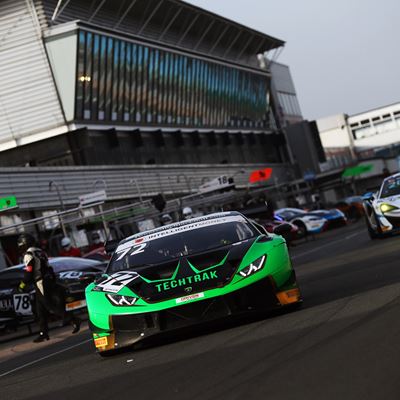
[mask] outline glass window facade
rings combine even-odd
[[[286,115],[297,116],[301,116],[301,112],[300,107],[295,94],[282,92],[278,92],[278,98],[279,102],[283,109]]]
[[[265,75],[219,64],[99,34],[80,30],[78,34],[78,58],[76,88],[75,119],[106,122],[203,128],[264,128],[268,126],[267,105],[267,94],[269,90],[269,78]]]

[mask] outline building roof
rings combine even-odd
[[[253,64],[258,63],[254,55],[277,49],[285,45],[283,41],[206,10],[180,0],[133,0],[128,2],[123,0],[34,0],[43,29],[53,25],[75,20],[81,20],[105,28],[164,43],[176,47],[187,48],[209,56],[222,58],[245,64]]]

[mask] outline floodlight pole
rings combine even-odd
[[[110,232],[108,224],[104,216],[104,212],[103,205],[101,204],[99,204],[99,210],[101,214],[101,217],[106,237],[106,240],[108,240],[110,235]],[[106,181],[103,179],[96,179],[93,184],[94,191],[96,188],[97,183],[101,183],[104,185],[104,189],[106,192],[107,186]]]
[[[49,182],[49,190],[51,193],[53,185],[56,189],[57,195],[60,203],[61,205],[62,211],[65,211],[65,208],[62,197],[60,193],[58,184],[54,181],[53,180]],[[58,212],[57,214],[61,228],[63,232],[64,237],[66,237],[68,236],[67,231],[62,218],[61,215],[60,216]]]

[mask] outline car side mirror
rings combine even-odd
[[[259,222],[253,221],[252,220],[253,225],[263,234],[268,235],[268,232],[265,227],[258,223]]]
[[[292,227],[290,224],[284,223],[277,226],[273,229],[273,233],[277,235],[283,236],[288,234],[291,232],[292,228]]]
[[[98,276],[94,279],[94,283],[97,284],[101,282],[106,278],[108,278],[108,275],[104,273],[102,273],[102,274]]]
[[[365,193],[362,197],[364,201],[373,201],[375,198],[375,194],[372,192],[369,192]]]
[[[108,255],[112,255],[118,246],[119,242],[119,240],[107,240],[104,245],[105,251]]]

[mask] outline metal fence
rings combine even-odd
[[[199,186],[212,179],[222,175],[234,178],[236,186],[240,188],[246,188],[251,171],[268,167],[273,168],[273,178],[267,185],[275,186],[291,180],[291,166],[284,164],[256,164],[248,165],[231,164],[227,165],[192,165],[150,166],[108,166],[86,167],[37,167],[15,168],[0,168],[0,191],[4,196],[11,195],[16,196],[18,204],[20,210],[50,210],[77,207],[79,203],[79,196],[99,190],[106,190],[108,202],[131,201],[138,199],[149,198],[159,193],[169,196],[192,194],[198,191]]]

